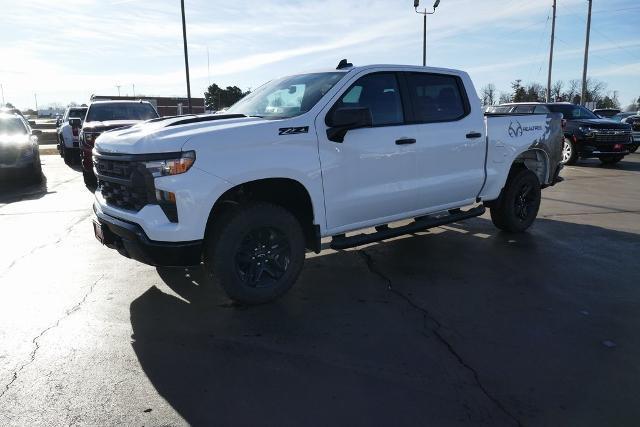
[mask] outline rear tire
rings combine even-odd
[[[635,153],[640,145],[640,144],[634,144],[629,148],[629,152],[631,153]]]
[[[578,156],[575,145],[570,139],[565,137],[564,140],[562,154],[562,163],[566,165],[574,165],[578,158]]]
[[[516,233],[523,232],[531,226],[537,217],[541,200],[541,192],[540,183],[536,174],[527,169],[519,169],[511,174],[504,189],[499,197],[490,208],[490,212],[492,221],[496,227],[505,231]]]
[[[214,225],[206,240],[204,263],[207,274],[220,284],[229,297],[238,302],[250,305],[266,303],[275,299],[290,289],[297,279],[303,267],[305,256],[305,242],[302,228],[298,220],[287,210],[279,206],[266,203],[254,203],[223,214]]]
[[[603,165],[612,165],[617,163],[621,161],[624,157],[623,155],[618,155],[614,156],[605,156],[599,157],[599,159]]]
[[[72,166],[74,161],[73,156],[73,151],[68,149],[63,145],[62,147],[62,151],[65,164],[69,166]]]

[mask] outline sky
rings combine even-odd
[[[5,100],[21,108],[34,108],[36,93],[39,106],[87,102],[91,94],[110,95],[129,94],[148,95],[186,96],[180,5],[179,0],[0,0],[0,78]],[[201,96],[210,82],[221,86],[236,85],[245,90],[256,87],[275,77],[336,66],[340,59],[345,58],[357,65],[387,63],[420,65],[422,61],[422,18],[414,12],[412,0],[247,0],[241,1],[185,0],[192,96]],[[470,73],[478,90],[489,82],[495,84],[499,91],[509,92],[512,80],[546,84],[551,21],[552,0],[442,0],[436,12],[428,18],[427,65],[461,69]],[[622,104],[628,104],[640,96],[640,0],[594,0],[588,76],[604,81],[608,91],[616,91]],[[558,0],[553,80],[581,79],[588,0]]]

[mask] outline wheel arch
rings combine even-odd
[[[235,185],[220,195],[210,210],[205,232],[205,239],[212,228],[216,220],[226,213],[239,208],[244,204],[251,202],[266,202],[275,204],[289,210],[298,220],[303,228],[307,248],[319,252],[320,248],[320,232],[311,195],[307,188],[298,180],[286,177],[277,177],[249,180]]]

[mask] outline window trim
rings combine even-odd
[[[468,117],[471,113],[471,107],[466,89],[460,76],[453,74],[426,72],[414,71],[400,71],[401,79],[404,80],[404,87],[406,91],[409,104],[411,108],[410,121],[407,121],[407,124],[422,124],[441,123],[456,122]],[[412,100],[411,92],[409,88],[409,76],[414,74],[419,75],[424,75],[453,78],[455,81],[462,98],[463,110],[464,108],[463,114],[455,118],[443,120],[416,120],[415,112]]]
[[[403,126],[408,124],[407,117],[408,113],[406,107],[405,99],[400,77],[398,71],[375,71],[373,72],[364,74],[357,77],[355,81],[339,94],[331,107],[327,112],[325,116],[324,122],[327,127],[331,128],[328,122],[328,119],[338,107],[336,106],[348,92],[363,78],[375,75],[384,74],[390,74],[394,76],[400,98],[402,111],[402,121],[398,123],[373,125],[366,128],[375,128],[397,126]]]

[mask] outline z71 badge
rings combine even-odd
[[[303,127],[296,127],[280,128],[279,131],[279,135],[290,135],[297,134],[308,133],[309,129],[308,125]]]

